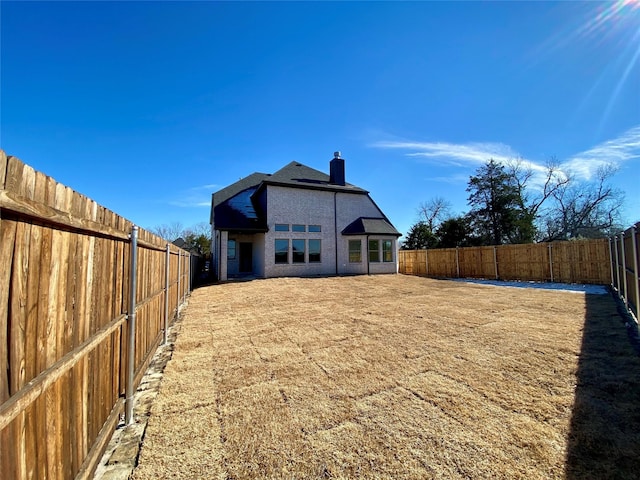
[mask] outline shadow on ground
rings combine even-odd
[[[615,301],[611,296],[599,295],[587,295],[583,337],[577,373],[577,382],[568,442],[566,465],[566,476],[567,480],[592,479],[638,479],[640,474],[640,357],[634,349],[627,333],[626,318],[617,310]]]

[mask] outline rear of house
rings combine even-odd
[[[211,214],[213,269],[219,280],[242,276],[261,277],[397,273],[397,240],[400,234],[371,198],[368,192],[345,181],[345,162],[337,151],[330,163],[330,175],[326,174],[297,162],[292,162],[273,174],[254,173],[213,194]]]

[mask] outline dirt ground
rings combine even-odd
[[[256,478],[336,478],[531,479],[636,478],[640,468],[640,360],[629,343],[623,321],[611,296],[469,284],[398,275],[308,279],[283,278],[208,286],[193,292],[147,428],[134,479],[181,478],[251,479]]]

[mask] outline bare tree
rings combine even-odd
[[[544,219],[544,241],[565,240],[577,238],[595,238],[606,237],[621,228],[621,211],[624,200],[624,193],[612,187],[609,180],[618,171],[614,165],[610,164],[599,168],[593,181],[580,183],[572,176],[568,175],[568,181],[552,192],[554,204]]]
[[[441,197],[435,197],[427,201],[421,203],[418,208],[418,213],[420,220],[426,223],[432,233],[441,222],[450,217],[450,211],[451,205],[449,201]]]
[[[186,232],[181,222],[175,221],[169,224],[164,224],[160,225],[150,228],[151,232],[169,241],[173,241],[182,236]]]
[[[506,168],[507,172],[512,178],[518,193],[518,198],[520,202],[520,207],[530,215],[534,219],[539,217],[542,206],[550,200],[556,192],[566,186],[570,181],[570,177],[563,172],[560,168],[559,163],[554,156],[544,165],[544,176],[540,185],[536,187],[531,185],[535,176],[533,169],[523,159],[519,158],[506,163]]]

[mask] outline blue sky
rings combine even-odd
[[[0,148],[143,227],[178,221],[187,226],[208,221],[211,193],[255,171],[271,173],[294,160],[326,172],[333,152],[339,149],[346,160],[347,181],[366,189],[403,234],[416,221],[418,204],[437,196],[449,200],[454,214],[467,211],[467,180],[485,160],[521,157],[536,167],[552,157],[586,179],[604,161],[614,161],[620,168],[613,181],[626,195],[625,223],[640,222],[640,3],[550,2],[320,2],[0,2],[1,33]]]

